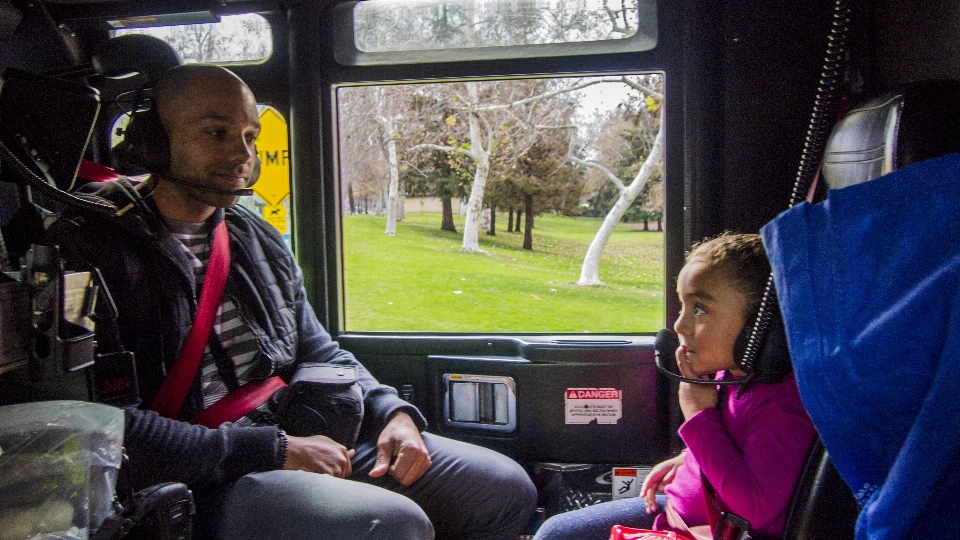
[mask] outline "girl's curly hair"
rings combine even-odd
[[[745,296],[751,313],[755,313],[759,308],[771,269],[760,234],[739,234],[725,232],[715,237],[708,238],[693,245],[684,262],[698,261],[705,263],[707,267],[724,272],[740,293]]]

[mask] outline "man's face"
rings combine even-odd
[[[197,82],[184,89],[184,99],[179,100],[178,110],[161,110],[170,143],[170,176],[219,190],[233,190],[245,188],[253,169],[256,151],[255,142],[260,130],[255,98],[240,81],[214,80]],[[205,205],[213,207],[230,207],[237,203],[238,196],[214,193],[184,186],[177,186],[190,197]]]

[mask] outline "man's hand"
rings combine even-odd
[[[325,436],[315,435],[307,437],[301,437],[287,436],[288,446],[287,456],[283,469],[288,470],[300,470],[329,475],[340,478],[346,478],[352,473],[351,460],[356,451],[348,448]]]
[[[658,490],[662,491],[664,487],[672,482],[674,478],[676,470],[683,462],[684,458],[684,454],[682,453],[677,456],[664,461],[654,466],[643,481],[640,490],[640,496],[644,498],[646,511],[650,515],[658,510],[658,506],[656,502],[656,494]]]
[[[415,424],[408,414],[400,411],[393,415],[379,436],[377,443],[377,454],[376,463],[369,475],[374,478],[382,476],[388,472],[396,480],[405,486],[409,486],[421,477],[431,465],[431,460],[425,444]]]
[[[685,421],[702,410],[716,407],[718,402],[718,391],[716,386],[680,382],[679,387],[679,402]],[[676,354],[677,363],[682,376],[689,378],[707,380],[708,376],[699,376],[693,372],[683,353],[682,348],[678,348]]]

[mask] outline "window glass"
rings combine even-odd
[[[121,29],[115,30],[115,35],[135,33],[152,35],[164,40],[174,48],[185,63],[195,63],[206,62],[213,63],[258,62],[268,59],[272,52],[272,37],[269,24],[262,16],[255,14],[243,14],[241,15],[223,15],[217,23]]]
[[[551,44],[625,39],[636,35],[639,25],[638,0],[515,0],[508,2],[489,0],[367,0],[355,4],[353,12],[355,46],[362,52],[380,52]]]
[[[597,77],[520,79],[337,87],[339,173],[343,229],[345,326],[348,331],[498,332],[654,332],[664,325],[663,176],[663,76],[659,72]]]

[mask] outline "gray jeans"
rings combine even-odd
[[[513,460],[485,448],[429,434],[422,433],[433,463],[425,475],[409,487],[404,487],[388,475],[375,479],[368,477],[376,458],[376,445],[369,441],[359,443],[352,463],[353,473],[349,480],[300,471],[273,471],[251,474],[198,499],[198,512],[204,512],[196,538],[213,538],[212,530],[223,540],[357,540],[361,539],[406,540],[454,539],[459,540],[514,540],[527,524],[536,504],[536,491],[526,472]]]

